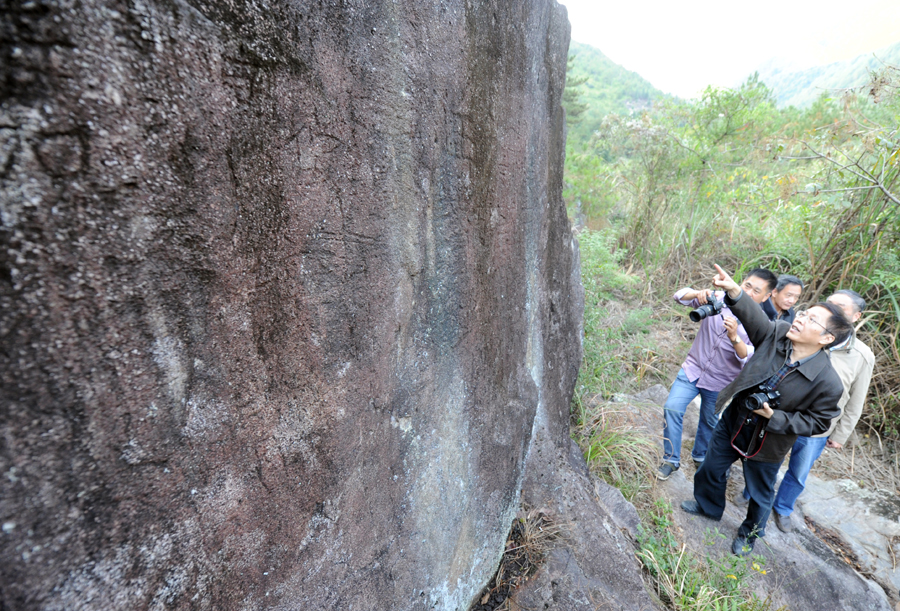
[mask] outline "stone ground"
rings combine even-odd
[[[897,560],[900,555],[900,502],[895,492],[860,486],[858,482],[845,479],[826,480],[829,468],[825,465],[811,474],[793,515],[794,532],[782,533],[770,519],[762,546],[758,544],[754,551],[765,559],[768,570],[765,578],[756,582],[759,594],[770,597],[775,607],[786,604],[790,610],[836,608],[872,609],[900,609],[900,570]],[[682,500],[692,498],[693,463],[689,460],[669,480],[661,483],[661,490],[675,508],[675,518],[688,546],[697,548],[697,542],[708,529],[717,528],[723,535],[707,553],[728,553],[734,535],[746,512],[729,501],[723,520],[719,523],[685,514],[678,508]],[[729,500],[744,487],[740,464],[735,464],[727,491]],[[658,385],[640,395],[659,405],[665,400],[666,388]],[[698,403],[689,406],[685,422],[685,433],[696,430]],[[852,602],[850,607],[833,607],[836,597]],[[693,440],[685,438],[683,456],[689,453]]]

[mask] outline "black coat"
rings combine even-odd
[[[826,350],[820,350],[815,356],[802,364],[784,378],[776,389],[781,393],[780,403],[770,420],[758,419],[765,427],[765,439],[760,450],[750,459],[762,462],[781,462],[799,436],[810,436],[827,432],[832,419],[841,415],[837,405],[843,390],[841,380],[832,367]],[[742,293],[737,300],[725,299],[726,303],[745,328],[754,347],[754,353],[735,380],[719,393],[716,404],[717,413],[728,407],[721,418],[733,437],[749,413],[743,406],[745,397],[755,391],[781,368],[792,348],[792,342],[786,336],[791,324],[784,321],[771,322],[758,305]],[[734,445],[743,450],[747,449],[750,427],[745,426]],[[740,445],[739,440],[744,439],[744,444]]]

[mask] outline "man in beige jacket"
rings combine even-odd
[[[790,532],[793,527],[790,516],[793,511],[795,502],[804,489],[808,473],[826,446],[840,451],[853,431],[862,413],[874,367],[875,359],[872,350],[852,333],[846,341],[830,348],[830,360],[843,385],[843,393],[838,405],[842,414],[834,419],[826,433],[812,437],[798,437],[791,450],[789,467],[778,489],[773,507],[774,521],[781,532]],[[857,293],[851,290],[838,290],[826,300],[841,308],[852,324],[858,321],[867,302]],[[745,505],[750,498],[746,489],[735,497],[735,504]]]

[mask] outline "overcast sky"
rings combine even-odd
[[[573,40],[593,46],[617,63],[640,74],[658,89],[684,97],[694,97],[708,85],[735,86],[772,56],[789,59],[802,68],[855,57],[900,42],[900,0],[757,0],[753,3],[724,0],[646,0],[639,2],[592,0],[558,0],[568,8]]]

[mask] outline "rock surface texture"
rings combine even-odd
[[[445,0],[382,2],[216,2],[201,0],[38,0],[3,5],[0,75],[0,521],[0,608],[5,610],[172,609],[465,609],[494,571],[519,500],[534,430],[547,431],[550,447],[567,448],[568,406],[580,357],[580,297],[576,251],[561,198],[564,118],[560,105],[569,39],[565,10],[552,0]]]

